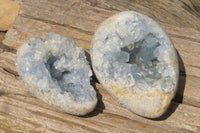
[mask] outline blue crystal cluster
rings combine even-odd
[[[92,72],[88,63],[85,56],[84,50],[81,48],[71,40],[67,38],[52,32],[53,33],[49,33],[44,41],[40,38],[37,37],[32,39],[20,47],[16,61],[16,67],[21,78],[35,96],[56,107],[59,109],[72,114],[81,115],[85,114],[91,111],[95,108],[97,100],[96,96],[96,92],[90,84],[90,77],[92,76]]]

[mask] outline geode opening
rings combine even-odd
[[[45,65],[46,65],[46,67],[50,73],[52,78],[58,81],[62,80],[65,73],[66,74],[70,72],[66,70],[64,71],[63,72],[57,69],[56,68],[54,64],[56,62],[57,58],[55,56],[51,56],[53,57],[50,57]]]
[[[40,38],[36,38],[32,39],[28,42],[21,46],[18,50],[16,62],[16,66],[21,79],[23,80],[25,84],[34,95],[49,104],[55,107],[60,110],[64,111],[71,114],[80,115],[84,115],[92,111],[95,107],[97,102],[96,93],[92,86],[90,84],[90,77],[92,76],[92,72],[88,63],[86,59],[85,54],[82,48],[81,48],[71,40],[65,37],[59,35],[55,33],[49,33],[44,41]]]
[[[143,73],[139,76],[142,78],[147,81],[148,84],[152,84],[153,81],[161,78],[161,73],[158,72],[156,68],[156,67],[159,62],[158,55],[155,55],[154,53],[156,49],[156,48],[160,46],[160,44],[155,36],[151,33],[149,33],[149,34],[142,39],[142,40],[135,42],[132,44],[127,44],[129,45],[124,44],[125,46],[121,48],[121,50],[119,55],[117,58],[117,62],[118,60],[121,64],[122,63],[136,64],[137,69],[140,69],[140,73]]]

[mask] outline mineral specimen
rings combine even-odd
[[[19,48],[17,52],[16,67],[21,78],[29,90],[33,94],[38,98],[42,100],[52,106],[60,110],[71,114],[78,115],[84,115],[92,111],[95,107],[97,103],[96,93],[94,89],[90,84],[90,79],[92,72],[88,63],[85,56],[84,50],[77,45],[71,40],[58,34],[52,32],[49,33],[44,41],[38,37],[32,39],[24,44]]]
[[[150,118],[155,118],[161,116],[167,109],[176,92],[179,72],[177,56],[175,49],[166,34],[162,29],[155,21],[148,17],[133,11],[126,11],[117,14],[109,18],[102,23],[96,32],[93,39],[91,47],[91,56],[93,69],[99,81],[111,96],[120,104],[131,111],[139,115]]]

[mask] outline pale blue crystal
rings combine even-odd
[[[51,32],[46,37],[45,41],[38,37],[32,39],[20,47],[17,54],[16,67],[21,78],[24,82],[30,91],[37,97],[41,99],[51,105],[59,109],[72,114],[79,115],[83,115],[92,111],[95,107],[97,102],[96,93],[92,86],[90,84],[90,77],[92,76],[92,72],[88,63],[85,56],[84,50],[81,48],[71,40],[65,37],[55,33]]]

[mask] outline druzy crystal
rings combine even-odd
[[[84,50],[81,48],[71,40],[65,37],[58,34],[52,32],[48,34],[45,41],[38,37],[32,39],[24,44],[19,48],[17,52],[16,67],[21,78],[27,87],[35,96],[44,101],[50,105],[58,109],[74,115],[84,115],[92,111],[95,107],[97,102],[96,93],[94,89],[90,84],[90,77],[92,76],[92,72],[88,63],[85,56]]]
[[[177,54],[171,42],[166,34],[156,22],[150,18],[146,16],[133,11],[126,11],[117,14],[109,18],[102,23],[96,32],[93,39],[91,47],[91,56],[93,69],[99,81],[107,91],[117,102],[131,111],[137,114],[145,117],[154,118],[161,116],[167,109],[176,92],[179,72],[178,65]]]

